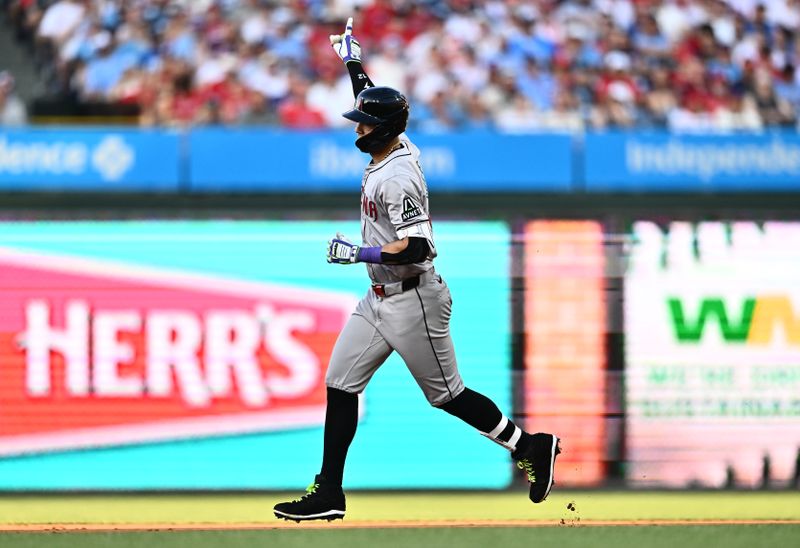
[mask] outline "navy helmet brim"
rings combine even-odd
[[[355,122],[364,124],[374,126],[380,125],[384,120],[366,113],[357,109],[353,109],[342,114],[343,117],[350,120]]]

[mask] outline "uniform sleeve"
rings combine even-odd
[[[390,222],[398,233],[414,225],[429,221],[429,217],[423,206],[425,200],[417,186],[413,184],[411,180],[404,177],[394,177],[383,182],[381,196],[385,210],[388,214]]]
[[[357,98],[358,94],[365,89],[374,87],[376,87],[364,70],[361,61],[353,61],[347,62],[346,66],[351,79],[353,89],[354,97]]]
[[[402,177],[397,177],[385,181],[382,186],[383,190],[382,197],[384,208],[387,212],[391,223],[395,229],[398,239],[409,237],[425,238],[428,242],[429,247],[434,257],[436,253],[431,224],[428,214],[424,207],[426,200],[417,186],[409,179]]]

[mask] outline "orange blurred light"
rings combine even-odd
[[[563,453],[558,461],[557,480],[560,485],[586,486],[599,484],[604,479],[606,362],[604,336],[606,328],[606,304],[604,294],[604,269],[603,234],[601,224],[595,221],[540,221],[527,222],[525,233],[525,391],[524,395],[527,430],[554,432],[562,438]]]

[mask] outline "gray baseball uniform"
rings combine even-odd
[[[353,393],[362,392],[374,373],[393,351],[398,351],[431,405],[441,405],[455,398],[465,387],[458,371],[449,326],[452,301],[449,289],[441,276],[434,271],[432,261],[436,254],[429,215],[427,186],[418,161],[420,150],[401,134],[400,145],[379,163],[367,165],[362,182],[361,203],[362,240],[364,246],[379,246],[408,237],[423,237],[428,240],[430,253],[424,262],[404,265],[366,264],[373,285],[359,304],[337,339],[326,374],[327,386]],[[418,286],[403,290],[403,281],[419,276]]]

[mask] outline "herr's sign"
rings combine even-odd
[[[0,293],[4,294],[0,319],[0,371],[3,381],[0,396],[0,455],[5,455],[246,432],[284,430],[324,423],[325,392],[324,371],[338,333],[353,309],[353,298],[339,293],[236,280],[228,278],[0,247]]]

